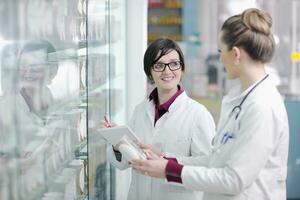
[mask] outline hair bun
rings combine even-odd
[[[265,11],[254,8],[250,8],[250,9],[245,10],[242,14],[241,18],[246,27],[255,32],[261,33],[267,35],[271,34],[272,19],[269,13]]]

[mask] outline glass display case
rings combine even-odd
[[[45,200],[58,199],[97,199],[105,200],[114,199],[114,173],[106,159],[106,143],[100,139],[95,142],[92,138],[97,133],[101,120],[105,115],[112,120],[120,122],[125,121],[125,96],[126,92],[125,83],[125,38],[126,9],[125,2],[121,0],[14,0],[0,2],[1,17],[0,22],[1,27],[5,27],[0,30],[0,167],[0,200],[41,199]]]

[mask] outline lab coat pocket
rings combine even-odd
[[[202,199],[203,194],[202,192],[189,190],[185,188],[181,185],[168,185],[168,187],[167,191],[168,191],[167,195],[167,199],[182,199],[189,200]]]
[[[224,166],[224,162],[229,159],[229,158],[231,155],[231,151],[233,151],[233,146],[235,142],[235,139],[231,139],[224,144],[220,144],[213,147],[213,153],[210,157],[210,161],[211,165],[215,166],[215,167],[219,166],[220,167]]]
[[[221,153],[225,155],[228,155],[228,151],[229,153],[232,149],[233,144],[234,146],[235,140],[236,139],[231,139],[227,141],[225,142],[227,143],[220,143],[220,142],[213,147],[213,148],[217,153]]]
[[[167,152],[172,155],[183,156],[189,156],[190,154],[190,144],[191,144],[190,140],[181,138],[183,139],[181,139],[179,138],[174,141],[168,141],[166,144],[166,152]]]

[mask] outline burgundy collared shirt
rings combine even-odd
[[[153,98],[153,100],[155,104],[155,116],[154,125],[156,124],[157,120],[161,118],[167,111],[168,113],[169,108],[171,105],[175,100],[178,96],[184,92],[184,91],[178,84],[178,90],[168,101],[161,105],[159,105],[159,101],[157,88],[156,88],[150,93],[149,98],[150,102]]]

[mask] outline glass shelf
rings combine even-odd
[[[125,115],[125,51],[126,38],[125,34],[126,16],[125,2],[118,0],[103,1],[99,0],[18,0],[14,1],[0,1],[0,7],[2,18],[8,20],[0,20],[1,26],[7,28],[0,30],[0,139],[0,200],[25,200],[75,199],[102,199],[109,200],[113,198],[114,183],[111,170],[106,158],[106,145],[104,140],[90,141],[89,137],[95,133],[104,115],[108,115],[112,119],[119,122],[124,121]]]

